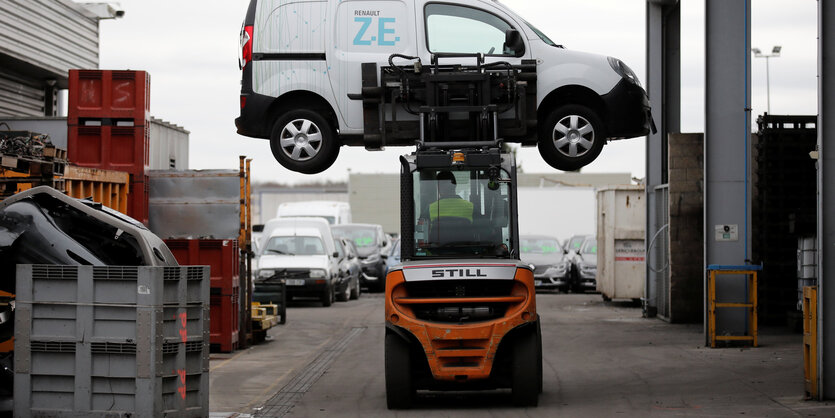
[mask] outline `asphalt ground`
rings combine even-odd
[[[802,336],[781,328],[760,330],[760,348],[705,348],[702,325],[671,325],[660,320],[642,318],[641,308],[627,302],[604,302],[598,294],[537,294],[537,306],[543,325],[544,391],[536,408],[517,408],[512,405],[509,391],[420,393],[414,409],[392,412],[386,409],[383,361],[384,313],[382,294],[365,294],[359,299],[324,308],[317,303],[298,303],[288,308],[287,323],[270,330],[267,342],[232,354],[212,354],[210,407],[212,418],[241,416],[358,417],[389,416],[444,417],[526,416],[597,417],[680,416],[711,417],[793,417],[802,416],[835,417],[835,404],[803,400]]]

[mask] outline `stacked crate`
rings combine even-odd
[[[48,136],[28,131],[0,131],[0,200],[30,188],[45,185],[64,191],[64,185],[63,176],[67,166],[67,151],[53,146]]]
[[[68,139],[68,159],[77,166],[128,172],[130,176],[130,190],[128,198],[128,215],[148,225],[149,186],[146,171],[149,167],[150,103],[150,75],[143,71],[75,70],[69,71]]]
[[[189,239],[169,239],[165,241],[180,265],[209,265],[211,269],[211,334],[210,338],[212,351],[231,352],[237,349],[239,341],[240,323],[240,254],[237,240]]]
[[[815,161],[808,154],[815,150],[817,141],[816,116],[787,116],[765,115],[758,119],[759,133],[754,151],[753,221],[752,261],[765,263],[759,282],[760,321],[768,325],[781,325],[787,314],[797,311],[797,245],[799,237],[816,233],[816,172]]]
[[[14,416],[124,416],[151,417],[167,416],[200,417],[208,415],[209,379],[209,321],[207,301],[209,297],[209,267],[113,267],[34,265],[18,265],[16,282]]]

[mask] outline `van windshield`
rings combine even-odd
[[[324,247],[322,241],[319,237],[311,236],[275,236],[270,239],[264,249],[263,254],[292,255],[325,255]]]

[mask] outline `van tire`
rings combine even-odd
[[[357,279],[356,277],[352,282],[354,282],[354,286],[351,292],[350,297],[351,300],[358,300],[361,294],[361,288],[358,277]]]
[[[511,385],[512,398],[514,405],[521,407],[534,407],[538,405],[538,398],[540,393],[541,381],[541,363],[538,346],[537,328],[531,327],[532,329],[519,335],[514,344],[513,354],[512,387]]]
[[[559,170],[566,171],[576,171],[594,161],[599,155],[606,141],[607,135],[604,124],[596,112],[583,105],[570,104],[561,106],[550,112],[541,126],[538,144],[539,151],[546,163]]]
[[[281,165],[290,170],[305,174],[316,174],[326,170],[334,163],[339,153],[340,144],[338,136],[331,124],[320,112],[304,109],[296,109],[282,114],[276,121],[270,134],[270,146],[273,156]]]
[[[387,333],[385,336],[385,380],[387,405],[388,409],[406,409],[411,408],[415,394],[415,390],[412,381],[411,371],[410,348],[407,342],[397,335],[393,333]]]

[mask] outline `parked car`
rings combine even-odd
[[[568,258],[573,260],[573,259],[579,252],[582,247],[584,241],[592,235],[582,234],[580,235],[575,235],[570,238],[564,243],[564,247],[567,253]]]
[[[276,218],[295,217],[320,217],[326,219],[330,225],[351,223],[352,219],[351,214],[350,204],[346,202],[330,201],[306,201],[304,202],[289,202],[279,205],[276,214]]]
[[[392,240],[391,249],[388,255],[386,262],[386,270],[385,274],[395,266],[401,263],[400,242],[400,238],[396,238]]]
[[[381,225],[371,224],[348,224],[346,225],[334,225],[332,228],[333,234],[339,237],[349,239],[356,245],[362,268],[363,274],[361,282],[371,290],[382,291],[385,289],[386,260],[389,256],[384,252],[387,245],[387,238],[384,233]]]
[[[544,160],[559,170],[576,170],[595,160],[608,140],[645,136],[653,126],[647,95],[635,73],[621,59],[569,50],[553,41],[499,1],[471,0],[456,3],[419,0],[366,2],[357,0],[296,2],[251,0],[240,33],[239,63],[242,74],[239,116],[235,121],[238,134],[269,140],[274,158],[285,168],[310,175],[326,170],[337,159],[341,145],[381,147],[373,135],[365,135],[363,101],[348,99],[362,93],[362,64],[371,63],[379,66],[389,66],[394,54],[401,54],[396,65],[417,65],[417,58],[427,69],[436,54],[458,54],[458,58],[444,57],[444,63],[474,65],[476,53],[489,65],[499,63],[519,66],[533,62],[536,66],[535,109],[527,109],[537,119],[539,128],[516,132],[499,124],[499,136],[508,141],[538,146]],[[397,124],[415,126],[384,137],[384,146],[414,145],[418,130],[418,118],[407,111],[423,104],[419,97],[410,96],[396,110]]]
[[[354,300],[358,299],[361,293],[360,277],[361,273],[361,267],[355,246],[348,239],[335,237],[335,244],[337,252],[339,256],[337,259],[338,265],[338,278],[336,286],[336,300],[343,301]]]
[[[265,227],[265,236],[259,257],[258,270],[254,285],[254,300],[258,295],[261,286],[279,281],[286,285],[286,296],[288,301],[298,298],[318,298],[326,308],[335,300],[336,284],[339,279],[337,259],[338,254],[335,250],[334,240],[329,228],[323,229],[316,226],[316,222],[327,222],[321,219],[292,219],[279,224]]]
[[[539,235],[520,236],[521,252],[521,260],[530,265],[534,272],[534,284],[537,289],[554,289],[566,292],[569,290],[569,279],[571,272],[571,263],[565,256],[565,250],[557,239],[551,236]]]
[[[573,264],[574,268],[574,273],[577,279],[575,291],[580,292],[584,292],[588,290],[596,291],[597,257],[597,239],[594,237],[589,237],[584,241],[580,250]]]

